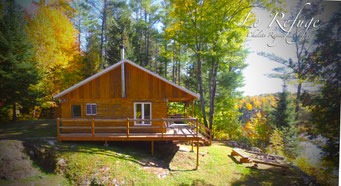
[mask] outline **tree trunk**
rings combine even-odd
[[[79,32],[78,37],[79,47],[79,52],[81,52],[81,24],[80,15],[78,20]]]
[[[172,61],[173,68],[172,73],[172,79],[173,83],[177,83],[175,81],[175,65],[176,67],[175,63],[174,50],[173,53],[173,61],[172,59],[173,63]]]
[[[295,108],[296,115],[296,119],[298,119],[299,115],[298,117],[300,109],[299,103],[300,105],[300,99],[301,91],[302,83],[299,83],[298,85],[296,99],[296,110]]]
[[[167,64],[168,66],[167,60],[169,59],[166,59],[165,62],[165,77],[167,80]],[[165,50],[167,53],[167,43],[165,46]]]
[[[105,68],[104,59],[103,61],[104,56],[104,52],[103,48],[104,44],[105,31],[106,27],[106,14],[107,4],[107,0],[104,0],[103,13],[102,23],[101,28],[101,35],[100,52],[101,52],[100,55],[100,60],[102,64],[102,68],[104,69]]]
[[[212,67],[209,80],[210,82],[210,91],[209,89],[210,95],[210,103],[209,120],[209,129],[212,129],[213,124],[214,108],[214,104],[216,88],[216,81],[217,69],[217,65],[214,59],[212,61]]]
[[[145,50],[144,61],[144,65],[142,66],[146,66],[148,62],[147,63],[148,57],[148,53],[147,48],[148,46],[147,39],[148,35],[147,37],[148,28],[146,28],[144,34],[145,32]],[[144,20],[146,24],[147,22],[147,12],[145,9],[144,14]]]
[[[202,109],[204,123],[207,128],[208,126],[208,124],[206,118],[205,104],[204,100],[202,80],[201,63],[201,59],[200,54],[197,53],[198,67],[198,73],[199,90],[201,106],[201,111]]]
[[[16,113],[16,103],[13,103],[13,110],[12,121],[16,121],[17,120]]]
[[[178,85],[180,85],[181,75],[181,68],[180,70],[181,64],[180,57],[181,53],[180,48],[181,50],[180,45],[179,43],[179,51],[177,52],[179,52],[178,56],[179,54],[178,59]]]

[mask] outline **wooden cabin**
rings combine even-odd
[[[90,77],[79,83],[56,95],[53,97],[61,100],[61,118],[106,119],[124,119],[129,118],[140,119],[167,118],[167,102],[183,102],[188,106],[199,96],[191,91],[177,85],[142,67],[128,60],[124,60]],[[140,126],[144,126],[145,130],[135,132],[161,132],[161,130],[153,127],[161,127],[162,121],[134,121],[133,125]],[[109,125],[104,121],[96,123],[99,125]],[[117,126],[125,126],[125,122],[115,124]],[[79,125],[87,125],[84,123],[79,123]]]
[[[175,84],[156,74],[126,59],[121,61],[61,92],[53,97],[61,102],[61,118],[57,118],[58,141],[106,141],[144,141],[179,140],[203,141],[208,144],[210,141],[210,136],[211,132],[204,126],[199,123],[197,119],[190,116],[193,115],[193,106],[194,102],[199,96],[193,92],[187,89]],[[167,117],[167,102],[181,102],[185,104],[186,112],[185,116],[179,117]]]

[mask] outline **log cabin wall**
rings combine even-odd
[[[121,68],[119,67],[115,68],[85,84],[62,96],[58,99],[68,100],[61,103],[61,118],[72,118],[71,105],[81,105],[81,118],[110,119],[119,119],[134,118],[134,102],[150,102],[152,110],[152,119],[159,119],[167,117],[167,101],[179,101],[184,102],[193,100],[195,97],[180,89],[144,71],[128,63],[124,63],[125,65],[126,98],[121,98]],[[86,115],[86,103],[97,103],[97,115]],[[126,123],[95,122],[95,126],[125,126]],[[131,131],[134,132],[161,132],[161,129],[147,129],[145,130]],[[161,127],[162,122],[155,121],[149,126],[157,126]],[[84,125],[91,126],[91,122],[77,122],[78,125]],[[96,132],[124,132],[123,128],[122,131],[106,131],[96,130]],[[63,121],[64,126],[76,124],[74,123]],[[130,122],[130,126],[134,126],[134,122]],[[67,129],[71,132],[76,129]],[[78,128],[76,132],[82,132]],[[89,132],[89,130],[82,130],[85,132]]]

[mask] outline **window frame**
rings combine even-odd
[[[80,104],[71,104],[71,117],[74,118],[81,118],[82,116],[82,105]],[[79,106],[80,108],[80,116],[75,116],[74,113],[73,106]]]
[[[87,116],[90,116],[88,115],[92,116],[97,115],[97,109],[98,111],[97,104],[98,103],[86,103],[85,111]],[[92,106],[95,105],[96,107],[96,113],[93,113],[93,111]],[[89,104],[90,106],[90,113],[89,115],[87,108]]]
[[[152,119],[152,103],[150,102],[134,102],[134,119],[138,119],[136,117],[136,106],[137,104],[141,104],[141,114],[143,120],[144,118],[144,106],[145,104],[149,104],[150,106],[150,120]],[[152,121],[148,121],[150,122],[146,124],[145,125],[145,121],[141,121],[141,123],[136,123],[136,121],[134,121],[134,125],[139,125],[148,126],[152,125]]]

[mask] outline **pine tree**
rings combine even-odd
[[[87,39],[87,49],[85,53],[86,55],[82,61],[82,65],[83,64],[80,70],[82,76],[85,78],[89,77],[93,75],[98,72],[100,63],[100,50],[99,39],[96,34],[91,34]]]
[[[298,140],[297,133],[298,135],[298,130],[297,125],[295,108],[290,96],[289,92],[287,92],[286,87],[284,83],[283,90],[279,95],[277,99],[277,108],[276,106],[271,114],[271,118],[273,126],[282,131],[283,136],[282,136],[284,143],[284,151],[287,155],[288,156],[295,156],[297,151]]]
[[[277,99],[277,108],[276,106],[271,114],[272,116],[272,122],[274,126],[280,129],[285,128],[291,127],[292,126],[296,123],[295,120],[295,111],[292,104],[292,100],[289,97],[289,92],[287,92],[286,87],[286,85],[283,86],[283,91],[280,93],[278,98]]]
[[[30,86],[37,83],[38,79],[38,73],[33,58],[33,46],[27,38],[25,30],[25,24],[22,13],[15,4],[14,0],[11,0],[5,3],[4,14],[0,23],[0,90],[1,88],[0,99],[5,100],[5,105],[12,105],[13,113],[12,119],[16,121],[16,116],[17,104],[21,105],[26,102],[32,100],[32,96],[33,92]]]

